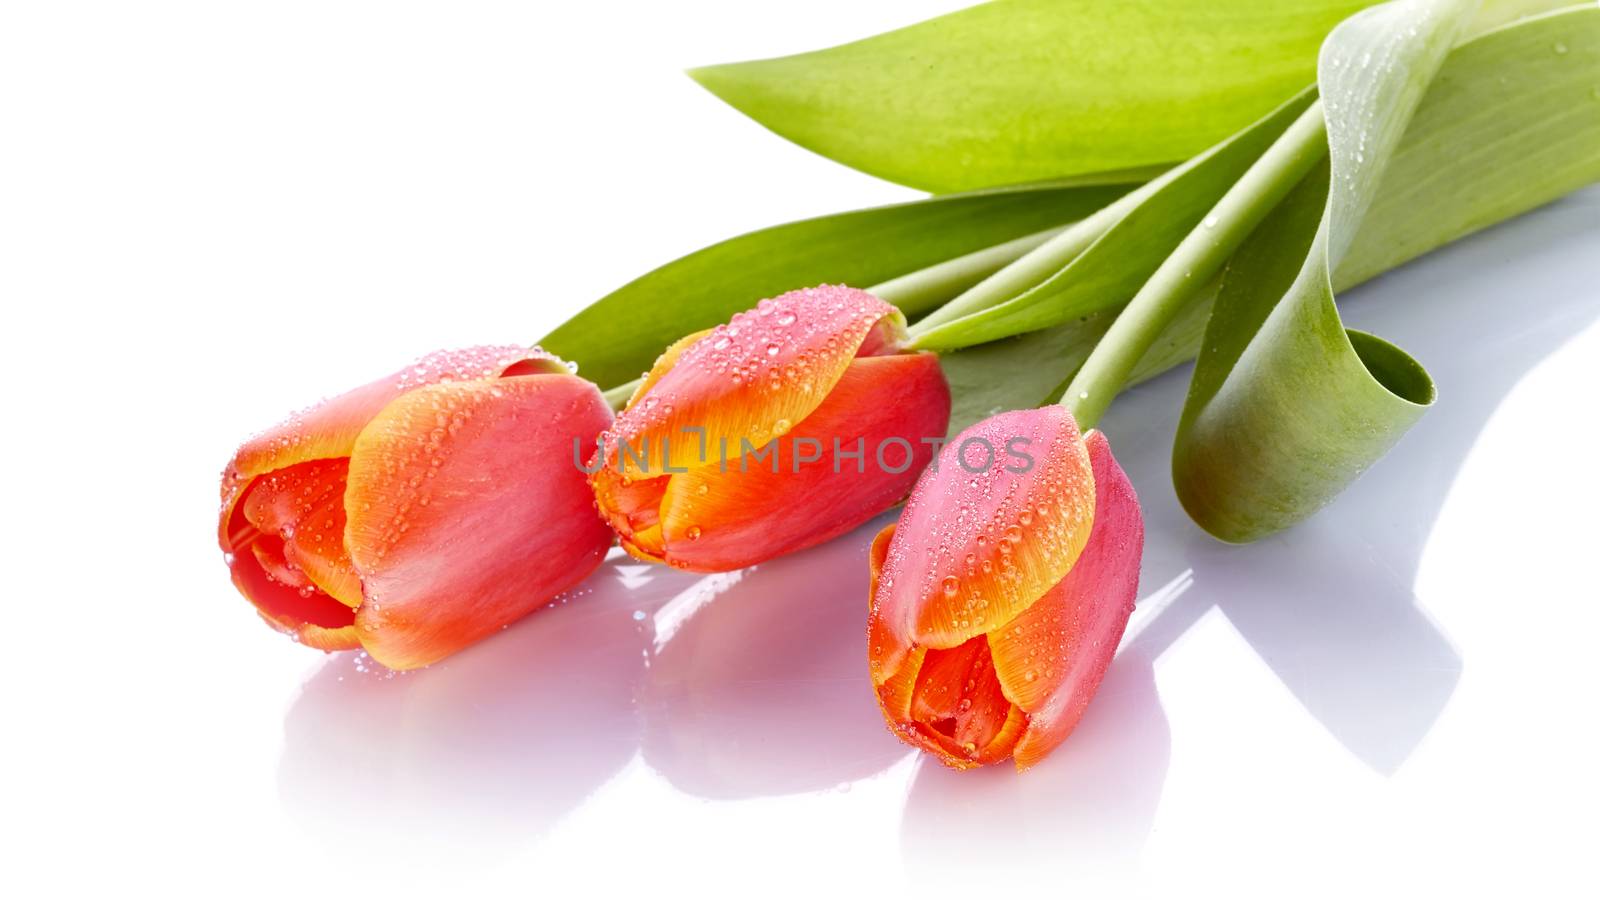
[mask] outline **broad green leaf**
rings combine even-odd
[[[1337,23],[1369,3],[1364,0],[1141,0],[1010,0],[988,3],[844,46],[782,58],[699,68],[690,74],[720,98],[785,138],[832,159],[889,180],[936,192],[1042,180],[1080,174],[1169,165],[1193,156],[1272,110],[1313,80],[1319,43]]]
[[[581,374],[605,388],[633,379],[650,366],[663,348],[683,335],[719,324],[761,299],[794,289],[828,282],[867,287],[966,254],[971,254],[1082,218],[1126,193],[1132,185],[1089,178],[1065,182],[969,193],[838,214],[771,227],[715,244],[654,270],[590,305],[539,341],[546,350],[579,364]],[[967,284],[951,282],[952,296]]]
[[[933,350],[951,350],[1043,329],[1126,304],[1187,235],[1201,224],[1204,216],[1284,130],[1314,99],[1314,92],[1308,89],[1241,131],[1129,195],[1137,203],[1076,258],[1038,285],[1007,301],[933,327],[915,329],[916,347]]]
[[[1355,279],[1600,177],[1600,116],[1595,110],[1600,8],[1589,7],[1524,21],[1464,44],[1440,74],[1432,104],[1419,104],[1467,17],[1463,4],[1403,0],[1353,16],[1331,34],[1320,55],[1319,82],[1328,118],[1329,163],[1306,180],[1255,233],[1228,265],[1198,360],[1174,450],[1173,471],[1179,498],[1199,525],[1226,541],[1251,541],[1301,521],[1332,498],[1393,445],[1434,399],[1433,385],[1417,362],[1379,338],[1344,329],[1335,305],[1334,272]],[[1515,170],[1474,182],[1497,167]]]

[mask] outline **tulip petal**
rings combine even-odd
[[[1025,736],[1030,723],[1029,715],[1013,704],[1009,706],[1008,713],[1002,727],[991,742],[980,750],[977,761],[981,765],[989,765],[1013,756],[1020,741]]]
[[[879,706],[892,731],[902,741],[936,755],[943,755],[943,748],[912,720],[911,708],[916,684],[926,653],[925,649],[907,646],[885,627],[878,603],[880,575],[897,527],[891,523],[877,534],[869,550],[869,596],[868,637],[870,670]]]
[[[876,535],[869,552],[870,571],[868,633],[870,670],[880,705],[887,719],[894,722],[909,723],[912,695],[925,653],[921,648],[911,648],[901,642],[885,626],[883,617],[879,613],[878,595],[880,574],[897,526],[891,522]]]
[[[986,641],[980,636],[952,649],[929,651],[918,677],[912,704],[912,718],[944,746],[950,755],[974,759],[1000,735],[1012,708],[994,674],[993,661]]]
[[[359,646],[354,625],[355,611],[319,591],[291,586],[271,578],[257,559],[252,545],[251,551],[226,556],[235,586],[255,607],[260,616],[270,625],[309,646],[328,651],[351,649]]]
[[[282,539],[264,536],[251,543],[247,549],[270,580],[297,589],[307,589],[313,587],[309,578],[296,566],[290,564],[286,559]]]
[[[675,566],[698,571],[728,571],[823,542],[851,530],[905,497],[932,456],[933,447],[923,439],[942,437],[948,424],[950,393],[935,355],[919,353],[857,358],[851,362],[821,404],[784,437],[772,443],[772,460],[754,463],[749,457],[697,468],[668,478],[660,513],[665,557]]]
[[[594,479],[595,504],[603,518],[617,534],[624,549],[633,557],[652,562],[665,562],[665,551],[660,520],[660,506],[668,484],[667,477],[624,483],[621,479],[602,476]]]
[[[761,303],[678,350],[675,360],[668,360],[649,390],[618,417],[606,457],[630,477],[660,477],[669,466],[691,468],[709,462],[699,452],[699,442],[682,429],[703,429],[708,445],[715,448],[725,439],[736,451],[745,440],[757,448],[804,419],[821,404],[876,326],[887,318],[897,326],[903,321],[895,308],[866,292],[839,285],[793,291]],[[642,466],[618,449],[622,441],[641,453]]]
[[[341,480],[341,492],[327,498],[308,513],[301,521],[293,537],[285,541],[284,553],[318,588],[351,608],[361,605],[363,597],[360,579],[343,544],[346,521]]]
[[[879,707],[894,733],[907,743],[929,753],[954,769],[965,769],[1006,759],[1027,726],[1027,716],[1005,698],[981,636],[953,650],[928,650],[903,644],[885,627],[877,606],[878,582],[896,528],[892,523],[879,532],[870,549],[870,582],[867,591],[867,651]],[[941,694],[949,713],[940,709]]]
[[[685,350],[710,333],[712,329],[705,329],[684,336],[667,347],[660,355],[647,373],[643,376],[628,402],[627,406],[632,406],[651,390],[660,379],[676,365],[678,359]]]
[[[365,427],[352,450],[345,502],[347,516],[346,545],[364,584],[366,599],[356,614],[361,643],[376,660],[392,668],[411,668],[431,663],[501,629],[582,580],[599,565],[610,543],[611,533],[593,511],[593,498],[583,472],[572,463],[574,440],[587,444],[610,423],[610,410],[594,385],[570,375],[544,374],[434,385],[405,393],[391,402]]]
[[[245,521],[259,532],[278,535],[285,538],[292,537],[298,523],[330,497],[342,496],[348,463],[344,457],[303,462],[262,475],[252,487],[241,508]]]
[[[659,508],[666,485],[664,478],[625,481],[602,470],[591,482],[597,496],[597,507],[618,534],[621,545],[633,557],[652,562],[665,562],[659,519]],[[684,350],[709,333],[709,328],[683,337],[668,346],[640,381],[627,403],[628,408],[638,403],[675,364]],[[597,464],[603,445],[587,461],[591,468]],[[605,445],[610,446],[613,439],[608,431],[601,438]]]
[[[1008,697],[1029,715],[1029,726],[1013,751],[1018,769],[1029,767],[1062,742],[1075,727],[1105,674],[1135,606],[1143,542],[1143,523],[1137,497],[1125,473],[1115,461],[1103,433],[1091,431],[1085,441],[1093,465],[1096,500],[1094,526],[1086,546],[1068,575],[1014,620],[988,637],[996,673]]]
[[[930,651],[918,647],[904,658],[904,665],[878,692],[880,706],[900,739],[935,756],[941,763],[960,770],[995,763],[1010,756],[1028,726],[1028,716],[1006,699],[995,676],[988,646],[981,636],[952,649]],[[902,687],[914,681],[915,688]]]
[[[495,376],[524,358],[553,359],[546,354],[518,346],[485,346],[456,350],[439,351],[423,357],[406,368],[335,397],[293,415],[281,423],[252,437],[237,452],[227,474],[246,478],[308,460],[347,456],[363,426],[399,393],[438,382],[467,380]]]
[[[222,545],[235,585],[269,624],[312,646],[333,650],[355,645],[353,631],[347,630],[355,618],[352,608],[360,602],[359,582],[351,584],[340,572],[353,574],[342,548],[342,511],[338,517],[340,529],[330,532],[327,557],[301,552],[299,540],[307,523],[321,523],[327,506],[341,504],[346,460],[334,459],[303,462],[250,480],[222,529]],[[305,546],[318,547],[318,542],[306,539]]]
[[[513,367],[531,366],[541,370],[554,370],[562,364],[554,357],[536,348],[506,345],[440,351],[423,356],[406,368],[317,404],[250,438],[240,447],[222,475],[222,507],[218,525],[225,552],[228,548],[226,530],[232,518],[232,510],[256,476],[311,460],[347,457],[363,427],[399,393],[440,382],[469,380],[497,375]]]
[[[1094,483],[1088,455],[1071,415],[1064,408],[1055,406],[1005,413],[981,421],[960,434],[941,451],[936,466],[924,472],[910,498],[885,562],[879,603],[886,624],[902,643],[936,649],[954,648],[1016,617],[1067,574],[1088,538],[1094,518]]]
[[[261,563],[275,579],[302,587],[308,581],[349,607],[358,606],[362,599],[360,582],[343,547],[344,524],[343,500],[348,464],[347,458],[305,461],[255,478],[245,496],[224,549],[228,552],[241,552],[248,540],[256,541],[250,546]],[[274,536],[280,540],[269,545],[254,534]]]

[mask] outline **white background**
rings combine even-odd
[[[601,888],[757,895],[808,890],[989,896],[1025,890],[1171,894],[1378,894],[1514,887],[1537,896],[1595,889],[1596,731],[1596,388],[1600,376],[1600,189],[1579,194],[1349,292],[1347,318],[1412,350],[1437,376],[1442,399],[1400,446],[1330,508],[1292,532],[1244,549],[1220,546],[1189,525],[1172,498],[1166,456],[1186,377],[1180,370],[1122,399],[1104,425],[1144,500],[1149,530],[1140,613],[1097,701],[1069,744],[1033,772],[950,773],[915,757],[882,728],[864,678],[864,531],[740,575],[699,579],[611,560],[574,598],[431,670],[389,678],[350,654],[326,658],[268,632],[231,588],[213,541],[218,472],[240,438],[317,397],[369,379],[435,347],[532,339],[625,280],[702,244],[768,223],[912,196],[789,146],[720,104],[679,73],[689,65],[807,49],[911,22],[959,3],[452,4],[317,2],[77,3],[6,3],[0,17],[0,286],[6,333],[4,745],[4,878],[13,897],[85,887],[273,894],[590,894]]]

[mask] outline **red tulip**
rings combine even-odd
[[[957,769],[1012,759],[1020,770],[1032,765],[1068,737],[1099,685],[1133,610],[1143,543],[1142,519],[1135,493],[1099,431],[1081,437],[1071,414],[1059,406],[1001,414],[974,425],[951,442],[919,481],[901,517],[878,535],[872,547],[869,622],[869,667],[882,712],[899,738]]]
[[[603,558],[612,536],[594,514],[586,479],[572,462],[575,439],[587,443],[610,423],[610,411],[596,388],[549,355],[516,347],[485,347],[429,355],[408,368],[324,402],[245,442],[223,474],[219,538],[235,584],[268,623],[311,646],[329,650],[363,647],[379,662],[396,670],[427,665],[501,629],[583,579]]]
[[[807,547],[844,533],[903,499],[947,429],[950,393],[934,354],[901,352],[905,320],[892,306],[861,290],[827,286],[785,294],[735,316],[729,323],[684,339],[666,351],[647,375],[590,464],[598,467],[591,477],[598,507],[634,556],[696,571],[728,571]]]

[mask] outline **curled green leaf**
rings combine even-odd
[[[1333,273],[1332,286],[1339,292],[1458,238],[1527,211],[1600,178],[1600,98],[1593,93],[1600,82],[1600,9],[1588,7],[1515,23],[1455,47],[1442,65],[1400,140],[1353,243]],[[952,433],[998,410],[1033,407],[1053,399],[1077,371],[1117,314],[1113,309],[1030,334],[987,343],[946,354],[943,363],[953,389]],[[1201,366],[1201,380],[1227,373],[1221,360],[1237,358],[1243,347],[1228,343],[1252,338],[1257,323],[1241,318],[1254,305],[1230,301],[1211,323],[1220,277],[1199,291],[1140,361],[1130,380],[1135,383],[1195,358],[1210,325],[1209,354],[1219,358]],[[1289,286],[1304,260],[1324,206],[1315,197],[1300,193],[1290,196],[1230,261],[1230,291],[1242,290],[1241,274],[1256,271],[1262,285]],[[1400,363],[1383,375],[1407,393],[1426,396],[1422,384],[1407,382],[1419,372],[1363,335],[1350,338],[1355,348],[1375,360]],[[1299,192],[1326,191],[1325,169],[1305,180]],[[1298,242],[1274,243],[1274,234],[1298,235]],[[1196,389],[1209,397],[1216,385],[1203,383]]]
[[[1440,63],[1471,12],[1461,4],[1406,0],[1357,14],[1331,34],[1321,54],[1319,82],[1327,113],[1330,163],[1307,178],[1230,260],[1205,336],[1176,441],[1172,467],[1179,498],[1197,524],[1226,541],[1251,541],[1301,521],[1330,500],[1392,446],[1433,400],[1434,388],[1422,367],[1399,349],[1373,336],[1344,329],[1335,305],[1335,273],[1355,279],[1600,177],[1600,115],[1564,117],[1561,110],[1594,86],[1600,9],[1589,7],[1531,19],[1477,38]],[[1506,119],[1491,131],[1461,106],[1481,105]],[[1473,183],[1467,179],[1495,165],[1512,170],[1511,176]],[[1503,127],[1506,121],[1529,124],[1523,133]],[[1438,71],[1438,90],[1423,104]]]

